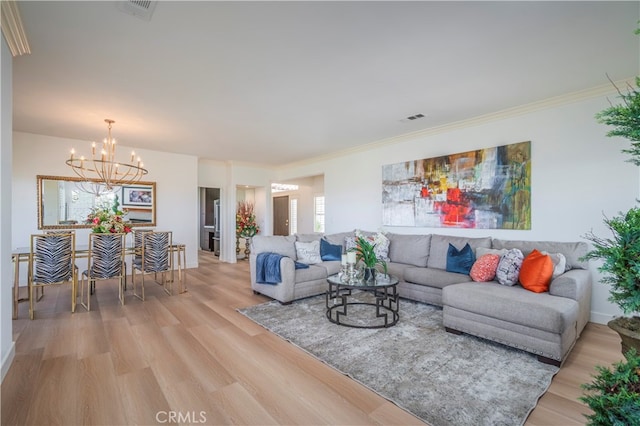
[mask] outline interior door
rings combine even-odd
[[[273,210],[274,214],[273,233],[275,235],[281,235],[285,236],[289,235],[289,196],[279,196],[273,198]]]

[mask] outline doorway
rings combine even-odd
[[[221,226],[220,215],[220,188],[208,188],[200,187],[200,244],[201,249],[213,252],[216,256],[220,256],[221,239],[220,224]]]
[[[274,219],[273,228],[273,235],[280,235],[285,236],[289,235],[289,195],[283,196],[273,197],[273,215]]]

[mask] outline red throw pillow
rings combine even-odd
[[[491,281],[495,278],[498,265],[500,260],[500,256],[496,254],[485,254],[480,257],[473,265],[470,272],[470,276],[473,281],[480,282],[486,282]]]
[[[520,271],[519,280],[521,284],[524,288],[533,292],[540,293],[547,292],[550,284],[553,272],[553,263],[550,257],[539,252],[540,251],[534,249],[523,261]]]

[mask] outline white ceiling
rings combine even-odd
[[[106,134],[105,117],[116,120],[112,133],[122,144],[133,147],[188,154],[204,158],[280,165],[348,149],[407,133],[605,84],[607,72],[613,80],[634,76],[640,72],[640,38],[632,34],[640,17],[640,2],[184,2],[159,1],[150,22],[121,12],[114,2],[27,2],[18,4],[33,54],[14,58],[14,130],[84,140],[101,140]],[[421,113],[427,117],[403,123],[402,118]]]

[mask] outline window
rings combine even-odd
[[[290,235],[292,235],[297,233],[297,214],[298,206],[297,199],[291,199],[290,204]]]
[[[324,196],[315,196],[314,199],[314,232],[325,232],[325,201]]]

